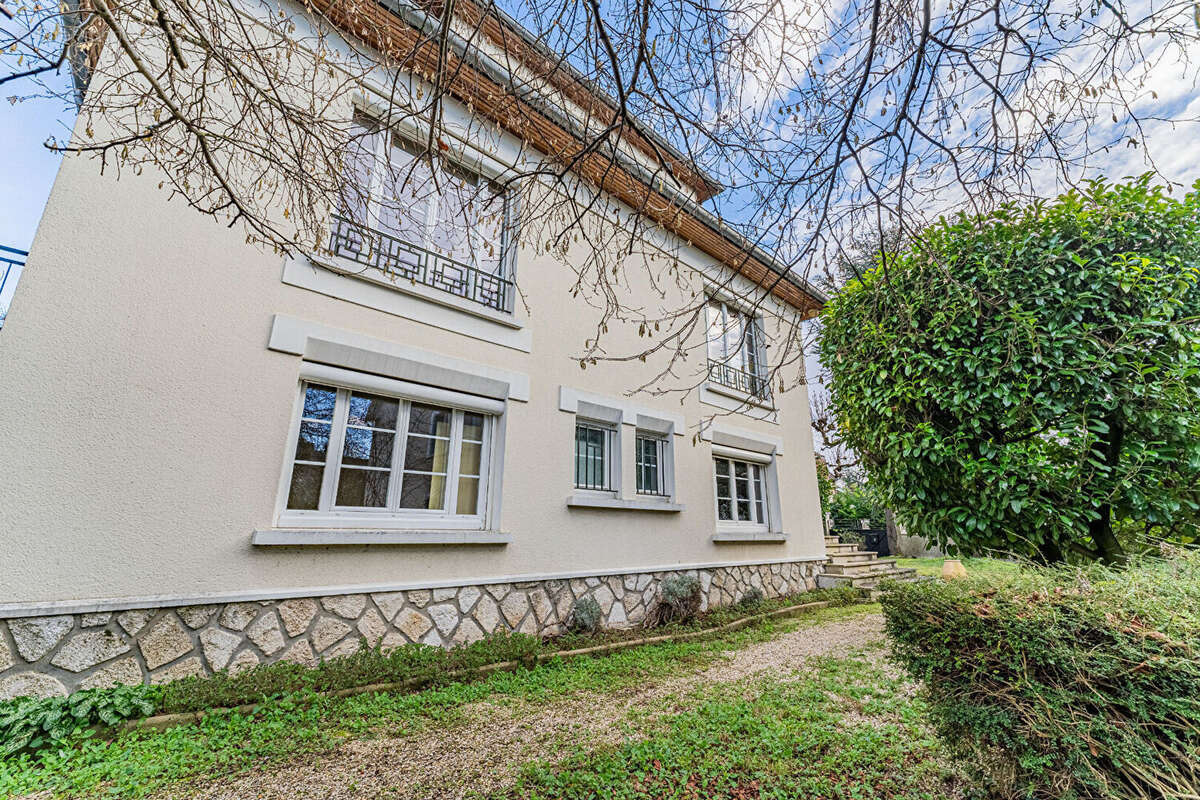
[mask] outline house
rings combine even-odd
[[[59,693],[85,687],[163,680],[285,659],[308,663],[355,650],[362,639],[388,647],[412,641],[447,646],[507,629],[542,635],[562,630],[578,597],[594,596],[611,626],[635,625],[644,617],[664,576],[684,572],[700,577],[705,607],[734,603],[753,586],[772,596],[812,589],[825,552],[805,388],[780,391],[767,379],[772,349],[824,301],[818,292],[715,220],[702,206],[716,184],[688,167],[670,188],[636,165],[647,153],[628,146],[610,157],[625,184],[602,184],[607,199],[620,204],[625,190],[669,194],[675,217],[650,233],[678,267],[675,284],[651,287],[644,272],[631,268],[619,290],[663,304],[698,302],[706,317],[687,344],[696,355],[654,392],[636,392],[662,365],[650,360],[580,365],[579,352],[601,322],[601,310],[572,295],[576,275],[562,265],[587,258],[585,240],[554,254],[520,234],[519,191],[505,197],[504,171],[538,153],[467,96],[448,98],[443,112],[456,137],[438,164],[412,167],[438,171],[437,190],[412,197],[408,222],[379,212],[374,169],[410,158],[420,124],[391,130],[375,96],[365,95],[344,113],[364,145],[362,199],[329,214],[330,246],[309,254],[279,254],[165,196],[153,175],[115,174],[86,159],[64,159],[0,338],[0,525],[0,696]],[[454,236],[440,236],[438,204],[453,204],[454,187],[470,184],[504,210]],[[622,347],[637,347],[637,324],[612,320],[609,336]],[[508,48],[533,46],[519,26],[500,16]],[[612,103],[593,88],[587,102]]]

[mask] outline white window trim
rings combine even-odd
[[[637,405],[624,398],[607,397],[560,385],[560,410],[578,417],[580,421],[611,425],[614,430],[614,452],[611,468],[614,472],[614,491],[600,491],[575,488],[566,501],[568,507],[670,512],[683,511],[684,505],[677,502],[677,489],[675,479],[675,437],[684,435],[686,427],[682,416]],[[633,456],[638,431],[662,437],[664,441],[664,477],[666,494],[660,496],[637,493],[633,460],[626,464],[626,449]],[[570,479],[574,484],[574,428],[572,428]]]
[[[621,475],[621,433],[619,421],[616,423],[579,416],[576,421],[575,434],[573,438],[573,452],[572,473],[575,493],[585,493],[616,498],[620,495]],[[603,432],[602,463],[602,471],[604,475],[604,487],[586,486],[579,486],[577,473],[578,459],[578,433],[580,426]]]
[[[782,526],[782,500],[779,488],[780,458],[783,454],[783,442],[779,437],[713,422],[701,430],[701,439],[710,441],[713,457],[729,458],[763,465],[763,485],[767,498],[766,506],[767,522],[765,526],[719,520],[717,515],[715,462],[711,468],[713,472],[713,510],[715,525],[714,542],[742,542],[783,543],[789,538]]]
[[[333,495],[340,472],[346,423],[347,404],[338,398],[324,468],[320,503],[325,509],[313,511],[287,508],[305,393],[304,384],[320,382],[336,387],[341,392],[361,390],[385,393],[401,401],[390,473],[389,504],[393,504],[400,485],[393,475],[403,470],[403,451],[406,438],[409,403],[432,402],[426,393],[431,387],[416,387],[412,394],[403,391],[403,382],[391,381],[381,386],[368,375],[365,380],[350,378],[355,386],[341,386],[327,378],[338,376],[320,365],[306,365],[299,383],[277,505],[276,528],[341,530],[472,531],[494,530],[494,521],[499,520],[492,500],[499,495],[494,486],[499,469],[493,470],[492,464],[500,465],[497,438],[503,435],[502,416],[491,410],[497,406],[479,403],[479,398],[463,397],[460,402],[447,402],[454,393],[443,392],[440,404],[461,411],[479,412],[485,415],[480,471],[482,509],[476,515],[458,515],[449,510],[456,508],[459,448],[453,446],[462,421],[458,413],[453,416],[447,472],[445,510],[404,509],[378,510],[337,507]],[[255,538],[270,539],[256,532]]]
[[[716,301],[721,304],[725,314],[732,310],[748,318],[754,326],[753,342],[760,373],[764,380],[768,380],[770,372],[765,339],[764,312],[760,309],[755,311],[743,301],[735,298],[714,286],[709,286],[705,306],[705,380],[698,388],[698,398],[702,403],[720,408],[745,414],[754,418],[774,422],[778,421],[773,389],[765,399],[722,384],[708,377],[709,344],[708,303]]]

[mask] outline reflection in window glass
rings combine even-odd
[[[481,513],[485,489],[488,424],[487,415],[356,391],[309,384],[304,387],[304,403],[294,453],[287,508],[294,511],[358,510],[439,512],[446,515],[476,516]]]

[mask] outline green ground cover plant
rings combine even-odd
[[[579,632],[544,640],[520,634],[500,634],[448,650],[416,643],[385,652],[365,647],[356,653],[322,662],[314,668],[284,661],[233,674],[223,671],[209,677],[191,677],[155,687],[131,686],[87,690],[56,698],[20,698],[0,702],[0,756],[10,756],[21,751],[69,747],[96,726],[110,725],[155,714],[202,711],[275,701],[287,707],[313,702],[316,694],[376,684],[415,681],[423,686],[445,684],[486,665],[504,662],[533,663],[537,658],[560,650],[590,647],[648,635],[642,631],[602,631],[589,633]],[[838,605],[854,602],[858,596],[848,590],[817,590],[796,596],[763,600],[754,607],[723,608],[657,629],[654,634],[687,633],[718,627],[753,613],[762,613],[802,602],[831,601]]]
[[[924,723],[924,704],[890,676],[879,663],[858,653],[846,658],[820,658],[806,664],[801,675],[763,678],[708,687],[689,700],[690,709],[655,724],[620,745],[591,750],[581,747],[563,762],[529,764],[516,784],[497,798],[529,800],[658,800],[662,798],[733,800],[752,798],[885,798],[895,800],[956,797],[961,776],[947,766],[939,744]]]
[[[43,791],[55,796],[86,797],[100,796],[143,797],[175,782],[197,776],[218,777],[330,749],[347,740],[418,732],[426,725],[456,725],[462,707],[500,695],[542,702],[579,692],[620,692],[626,687],[702,669],[729,650],[764,641],[786,630],[878,609],[874,604],[822,609],[799,620],[765,620],[749,627],[692,641],[655,644],[618,651],[604,656],[551,661],[474,681],[455,681],[413,693],[380,692],[337,698],[301,690],[266,699],[248,713],[226,712],[208,715],[198,723],[160,731],[140,730],[125,732],[112,739],[79,736],[34,753],[26,752],[0,759],[0,798]]]
[[[1119,571],[1101,567],[1020,570],[1002,578],[886,585],[881,601],[897,661],[926,687],[932,719],[945,745],[999,795],[1033,798],[1179,798],[1200,796],[1200,566],[1200,552],[1176,550],[1164,558],[1140,560]]]

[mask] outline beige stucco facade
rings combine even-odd
[[[706,603],[732,602],[751,585],[778,594],[808,588],[825,554],[805,388],[776,391],[769,406],[750,405],[705,380],[703,325],[676,377],[653,380],[666,363],[656,357],[581,367],[577,358],[602,317],[598,305],[572,293],[585,244],[552,256],[532,236],[515,236],[516,311],[506,318],[437,291],[332,272],[339,262],[250,246],[244,235],[167,198],[152,175],[101,173],[97,161],[68,157],[62,164],[0,339],[0,622],[0,695],[166,677],[299,654],[296,660],[339,653],[359,638],[448,644],[499,628],[545,633],[564,623],[574,597],[599,591],[614,625],[644,614],[661,575],[686,570],[703,578]],[[354,377],[404,398],[404,386],[479,395],[500,412],[492,429],[486,523],[479,531],[399,530],[350,521],[300,530],[283,519],[302,380],[315,374]],[[660,231],[655,236],[681,268],[666,289],[632,261],[617,287],[653,317],[716,292],[733,303],[762,301],[761,292],[710,257]],[[719,526],[714,497],[713,451],[754,453],[769,474],[771,529],[750,541]],[[574,489],[575,421],[597,410],[615,415],[621,476],[617,493],[605,503]],[[670,499],[649,501],[634,494],[634,432],[644,426],[666,430],[674,469]],[[762,322],[768,337],[786,335],[799,311],[767,297]],[[645,344],[635,323],[609,323],[608,352],[634,352]],[[521,146],[496,132],[496,152]],[[649,381],[663,393],[631,391]]]

